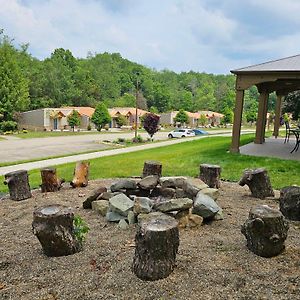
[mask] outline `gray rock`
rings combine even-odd
[[[176,190],[172,188],[164,188],[160,187],[158,188],[160,196],[162,196],[164,198],[175,198],[176,196]]]
[[[125,192],[124,193],[131,198],[132,197],[136,196],[143,197],[148,197],[150,194],[150,190],[145,190],[141,189],[137,188],[139,189],[133,189],[135,190],[129,189],[125,190]]]
[[[209,196],[215,200],[217,200],[217,199],[219,195],[219,190],[215,188],[204,188],[206,189],[202,189],[201,192],[202,193]]]
[[[194,186],[200,190],[202,190],[209,187],[206,183],[205,183],[199,178],[187,177],[187,182]]]
[[[164,188],[183,188],[185,186],[186,182],[186,177],[181,177],[177,176],[179,177],[162,177],[159,179],[160,185]]]
[[[127,220],[121,219],[118,224],[118,227],[122,230],[127,230],[129,226],[127,222],[125,221]]]
[[[113,184],[112,184],[110,188],[112,192],[116,192],[125,189],[131,189],[133,190],[137,188],[136,182],[134,180],[124,179],[125,180],[120,180],[117,182]]]
[[[134,202],[125,195],[123,194],[119,194],[109,199],[110,210],[119,213],[119,214],[124,216],[127,217],[129,211],[132,210],[133,206],[134,206]]]
[[[98,200],[102,200],[100,199],[107,200],[108,200],[114,196],[120,194],[120,192],[105,192],[100,195],[99,196],[97,199]]]
[[[136,219],[135,215],[133,211],[129,211],[128,214],[127,218],[128,220],[129,225],[135,224],[136,223]]]
[[[224,216],[222,208],[220,208],[220,209],[213,218],[214,220],[218,221],[219,220],[223,220],[224,218]]]
[[[187,198],[176,198],[178,199],[173,199],[163,202],[159,203],[154,206],[155,209],[161,212],[166,212],[177,211],[186,210],[192,207],[193,203],[193,202],[191,199]]]
[[[183,187],[183,188],[186,193],[188,197],[193,198],[197,195],[199,191],[205,188],[208,188],[208,185],[204,183],[201,179],[197,178],[188,177],[184,186]]]
[[[141,189],[148,190],[154,189],[157,185],[159,181],[158,176],[153,175],[149,175],[151,176],[148,176],[139,181],[137,184]]]
[[[195,186],[189,182],[188,181],[184,187],[184,190],[188,197],[192,199],[197,195],[200,190],[200,189]]]
[[[121,215],[116,212],[112,211],[108,211],[106,215],[106,220],[110,222],[118,222],[123,219],[126,219],[126,217]]]
[[[192,212],[194,214],[195,214],[199,215],[205,219],[209,218],[213,218],[221,208],[217,205],[217,204],[211,197],[206,195],[201,192],[199,192],[196,197],[194,202],[194,206]]]
[[[175,192],[176,194],[176,198],[186,198],[187,196],[187,195],[184,190],[180,188],[176,188]]]
[[[151,212],[153,204],[153,201],[150,199],[146,197],[135,197],[134,200],[134,205],[133,210],[135,214],[146,213],[146,214]]]
[[[91,193],[83,203],[83,208],[86,209],[91,209],[92,207],[92,202],[96,200],[100,195],[107,191],[107,188],[103,186],[101,186],[91,192]]]
[[[106,216],[107,213],[109,208],[109,202],[106,200],[97,200],[92,202],[92,209],[99,213],[100,215],[105,216]]]

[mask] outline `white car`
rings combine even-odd
[[[168,133],[168,138],[178,138],[187,137],[191,136],[189,137],[195,136],[195,134],[192,130],[188,129],[183,129],[179,128],[177,129],[176,129]]]

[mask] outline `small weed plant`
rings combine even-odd
[[[83,243],[85,240],[86,236],[87,232],[88,234],[89,228],[87,224],[80,216],[76,215],[74,218],[73,223],[74,229],[74,233],[77,240],[81,243]]]

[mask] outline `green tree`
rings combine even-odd
[[[187,113],[182,109],[180,109],[178,113],[176,115],[174,119],[174,121],[180,123],[181,125],[186,124],[187,124],[189,119]]]
[[[201,126],[205,126],[207,123],[207,119],[205,115],[203,114],[201,114],[199,120],[200,121],[198,121]]]
[[[294,120],[298,120],[300,117],[300,91],[294,91],[296,92],[289,93],[285,98],[283,108],[283,112],[293,113],[292,114]]]
[[[67,120],[69,125],[72,129],[74,131],[75,126],[79,126],[81,123],[80,115],[78,111],[74,110],[68,115]]]
[[[125,116],[121,115],[120,115],[116,118],[116,122],[119,127],[127,125],[127,120]]]
[[[246,118],[247,122],[250,122],[252,127],[253,122],[255,122],[257,118],[257,104],[253,103],[249,108],[247,112],[246,110]]]
[[[98,131],[101,131],[104,125],[108,124],[111,120],[111,117],[109,113],[107,108],[104,103],[99,103],[96,107],[95,111],[92,116],[91,120],[95,125]]]
[[[229,107],[225,107],[222,112],[224,115],[223,119],[222,117],[222,122],[225,126],[226,128],[226,124],[234,122],[233,121],[233,112]]]
[[[135,107],[135,96],[131,94],[127,93],[124,93],[124,95],[118,98],[113,104],[114,107]]]
[[[9,38],[5,36],[1,38],[2,31],[0,31],[0,112],[3,116],[4,121],[13,120],[13,113],[16,111],[22,111],[26,110],[29,105],[29,91],[28,82],[25,78],[17,61],[18,57],[18,52],[13,46]]]

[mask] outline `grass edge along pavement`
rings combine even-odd
[[[189,176],[196,177],[199,173],[199,165],[203,163],[219,164],[222,168],[221,179],[231,181],[238,181],[241,177],[244,169],[262,167],[267,168],[273,188],[278,189],[292,184],[300,185],[299,179],[300,161],[285,160],[274,158],[260,157],[237,154],[230,153],[228,150],[231,142],[231,137],[212,137],[208,139],[201,139],[147,150],[98,158],[90,160],[90,180],[105,178],[118,178],[134,176],[138,176],[142,173],[143,165],[145,160],[157,160],[161,162],[163,166],[163,176]],[[73,174],[75,163],[70,163],[62,165],[56,166],[59,177],[71,181]],[[31,188],[37,188],[41,182],[40,173],[40,169],[29,171],[29,175]],[[245,144],[253,141],[253,135],[245,135],[241,137],[241,144]],[[3,175],[0,180],[0,192],[7,192],[7,188],[3,183]]]

